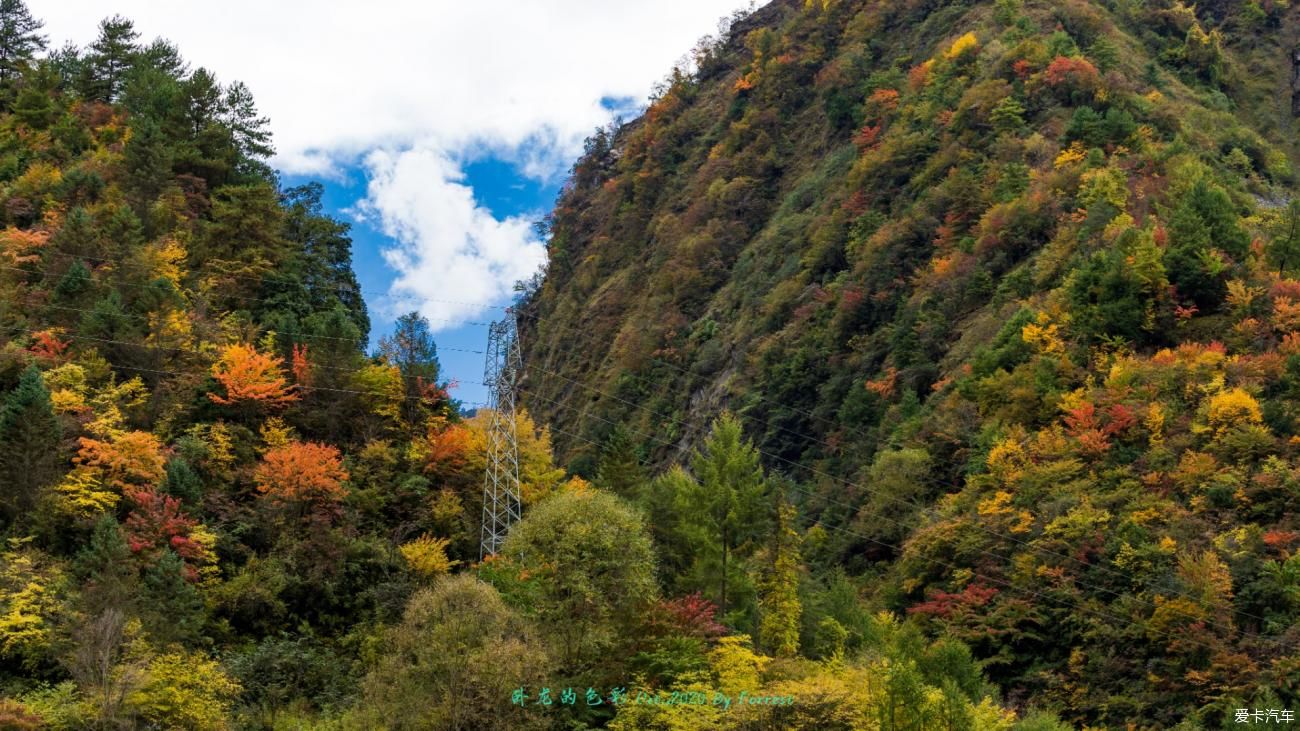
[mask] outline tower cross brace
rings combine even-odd
[[[491,410],[487,434],[487,447],[483,502],[480,560],[498,552],[510,528],[520,519],[521,509],[516,410],[517,382],[522,365],[514,313],[508,310],[505,319],[490,325],[485,361],[484,383],[488,386],[488,402]]]

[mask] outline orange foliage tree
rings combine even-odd
[[[165,468],[163,446],[157,437],[149,433],[136,431],[123,433],[110,442],[84,438],[80,439],[81,448],[74,462],[97,472],[104,483],[124,492],[138,488],[151,489],[164,478]]]
[[[28,350],[37,358],[47,362],[56,364],[64,362],[67,356],[68,342],[59,340],[56,334],[50,331],[42,331],[34,334],[33,343]]]
[[[260,353],[252,345],[236,344],[225,348],[222,356],[212,369],[213,376],[225,389],[225,397],[211,392],[208,397],[217,404],[230,405],[245,403],[256,403],[271,406],[281,406],[299,399],[294,386],[288,383],[282,371],[283,362],[280,358]]]
[[[428,471],[438,475],[457,474],[464,471],[471,451],[476,448],[475,434],[464,424],[447,424],[442,420],[438,420],[429,428],[428,443]]]
[[[278,506],[295,508],[305,512],[310,509],[331,508],[341,502],[348,492],[342,483],[350,477],[341,461],[339,450],[333,446],[310,442],[294,442],[268,451],[254,473],[256,487],[267,499]]]
[[[296,382],[301,385],[310,385],[312,378],[312,365],[308,357],[308,350],[306,345],[294,344],[292,354],[292,364],[291,368]]]

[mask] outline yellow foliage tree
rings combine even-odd
[[[353,374],[353,388],[363,393],[363,399],[369,411],[390,426],[395,426],[401,423],[401,409],[406,397],[405,385],[401,371],[395,366],[381,363],[368,365]]]
[[[103,488],[103,484],[93,468],[81,466],[68,473],[61,482],[55,485],[54,490],[57,497],[57,506],[61,512],[80,518],[92,518],[114,508],[121,497],[118,493]]]
[[[0,554],[0,657],[11,663],[10,667],[39,663],[50,648],[53,637],[53,628],[63,605],[60,597],[65,581],[64,572],[43,554],[22,545],[27,541],[10,538],[8,550]]]
[[[223,671],[220,664],[199,653],[166,653],[150,660],[140,684],[126,696],[126,709],[149,727],[201,731],[222,731],[228,728],[227,718],[233,703],[241,690],[241,686]]]
[[[1022,329],[1022,340],[1040,352],[1059,356],[1065,352],[1065,345],[1060,332],[1060,325],[1052,322],[1052,318],[1047,312],[1040,312],[1033,323],[1026,324]]]
[[[710,652],[709,659],[720,690],[731,695],[737,695],[743,690],[752,691],[761,685],[760,676],[771,659],[753,651],[750,635],[736,635],[721,638],[714,649]]]
[[[968,32],[956,40],[945,53],[944,57],[949,60],[953,60],[961,58],[971,51],[978,49],[979,43],[977,36],[974,32]]]
[[[121,434],[111,441],[102,441],[81,437],[81,449],[73,462],[91,471],[102,482],[120,491],[139,488],[153,488],[165,475],[165,465],[162,442],[155,436],[146,432],[133,431]]]
[[[525,505],[535,504],[556,490],[565,476],[565,470],[554,464],[549,431],[546,427],[538,428],[526,410],[521,409],[516,412],[515,429],[518,439],[522,500]],[[487,436],[493,412],[481,408],[476,415],[459,426],[453,425],[445,431],[430,437],[435,453],[442,455],[440,463],[430,465],[430,471],[439,472],[439,464],[446,466],[455,463],[454,472],[461,475],[481,476],[486,467]],[[445,453],[449,450],[462,453],[453,458]]]
[[[1262,424],[1262,415],[1260,406],[1256,399],[1243,389],[1233,388],[1212,395],[1208,400],[1207,417],[1210,426],[1219,436],[1238,426]]]
[[[425,534],[414,540],[403,544],[399,547],[399,551],[414,573],[426,579],[433,579],[447,574],[459,561],[449,560],[445,552],[450,540],[443,538],[437,538]]]

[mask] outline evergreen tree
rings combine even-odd
[[[104,514],[96,523],[86,546],[77,554],[74,568],[78,576],[87,582],[81,597],[83,607],[89,615],[96,615],[107,609],[126,611],[132,607],[137,589],[138,572],[124,533],[116,519],[112,515]]]
[[[379,350],[390,363],[398,367],[403,377],[406,398],[402,405],[402,413],[408,424],[415,425],[421,421],[421,386],[437,386],[440,367],[437,357],[436,346],[427,320],[417,312],[411,312],[399,317],[393,335],[380,338]]]
[[[202,484],[198,475],[184,459],[176,458],[169,461],[166,465],[166,475],[160,489],[165,493],[181,500],[183,505],[187,507],[192,507],[197,505],[202,496]]]
[[[52,405],[49,392],[38,369],[32,365],[23,373],[17,387],[6,399],[0,410],[0,514],[9,522],[26,514],[35,504],[38,490],[56,477],[61,460],[59,447],[62,436],[62,429]]]
[[[33,129],[42,130],[49,128],[54,121],[59,111],[54,92],[60,82],[57,73],[48,63],[40,63],[35,69],[27,73],[14,101],[13,108],[15,114],[24,124]],[[9,94],[8,88],[0,84],[4,94]]]
[[[295,298],[295,304],[306,307],[300,316],[306,316],[314,312],[330,311],[341,305],[362,334],[362,339],[368,338],[370,323],[364,299],[352,268],[350,225],[323,214],[323,186],[315,182],[285,190],[281,195],[282,202],[287,208],[285,223],[285,237],[296,245],[295,249],[299,251],[298,261],[289,266],[307,291]]]
[[[1013,96],[1007,96],[990,112],[990,120],[997,131],[1010,133],[1018,131],[1025,125],[1024,116],[1026,111],[1023,105]]]
[[[24,66],[32,61],[37,53],[47,48],[47,38],[39,33],[45,23],[33,17],[23,0],[0,0],[0,84],[8,85]]]
[[[79,300],[82,294],[88,291],[93,284],[92,275],[89,269],[82,260],[76,260],[69,267],[56,286],[55,291],[56,300],[64,302],[75,302]]]
[[[627,499],[634,499],[647,479],[637,448],[624,426],[620,423],[615,426],[606,440],[597,467],[596,484]]]
[[[48,61],[59,77],[59,89],[64,90],[75,88],[83,79],[85,71],[85,64],[80,47],[69,40],[60,48],[50,53]]]
[[[183,78],[188,72],[188,65],[184,60],[179,50],[175,45],[163,38],[157,38],[141,51],[137,59],[137,65],[161,72],[174,79]]]
[[[252,93],[243,82],[237,81],[226,88],[221,108],[222,120],[231,130],[236,146],[243,157],[250,161],[268,158],[274,154],[269,127],[270,120],[257,112]]]
[[[724,618],[734,603],[735,583],[744,576],[737,562],[746,556],[754,539],[763,534],[767,490],[765,477],[755,448],[743,439],[741,422],[734,416],[726,412],[714,423],[709,437],[691,461],[695,479],[693,487],[680,497],[678,506],[695,525],[690,531],[702,539],[692,572],[698,581],[708,586]]]
[[[1226,290],[1226,264],[1210,250],[1215,249],[1240,262],[1249,252],[1250,236],[1238,225],[1238,217],[1226,192],[1202,179],[1197,182],[1172,214],[1168,228],[1170,243],[1165,253],[1164,262],[1170,282],[1176,286],[1180,296],[1191,299],[1204,311],[1210,311],[1221,301]]]
[[[762,644],[772,653],[779,656],[792,656],[798,653],[802,608],[798,594],[800,568],[799,535],[795,528],[796,511],[794,506],[783,500],[778,508],[775,528],[770,538],[760,590],[759,606],[760,616],[759,636]]]
[[[120,96],[125,86],[126,76],[132,67],[140,51],[135,41],[140,37],[131,20],[115,15],[100,22],[98,38],[91,44],[83,66],[82,93],[88,99],[109,103],[116,101]]]
[[[221,109],[222,99],[222,90],[215,76],[202,66],[193,73],[184,85],[187,107],[187,118],[190,135],[196,138],[206,130],[208,126],[216,123]]]
[[[196,639],[204,622],[204,602],[198,592],[185,578],[185,566],[181,556],[168,549],[155,564],[144,572],[141,580],[142,619],[151,636],[162,643],[173,642],[189,643]]]
[[[129,184],[137,210],[143,212],[158,196],[170,181],[172,168],[172,150],[158,124],[145,116],[135,125],[132,136],[125,147],[125,160]]]
[[[431,382],[437,380],[439,369],[435,342],[431,335],[428,320],[417,312],[410,312],[398,318],[393,335],[381,337],[379,346],[380,352],[408,378],[422,377]]]

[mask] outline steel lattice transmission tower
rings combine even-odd
[[[511,527],[520,520],[521,510],[518,448],[516,424],[516,385],[522,366],[514,313],[509,309],[504,320],[489,325],[489,337],[485,360],[484,382],[488,388],[488,402],[491,409],[491,418],[487,432],[487,455],[484,487],[480,558],[497,553]]]

